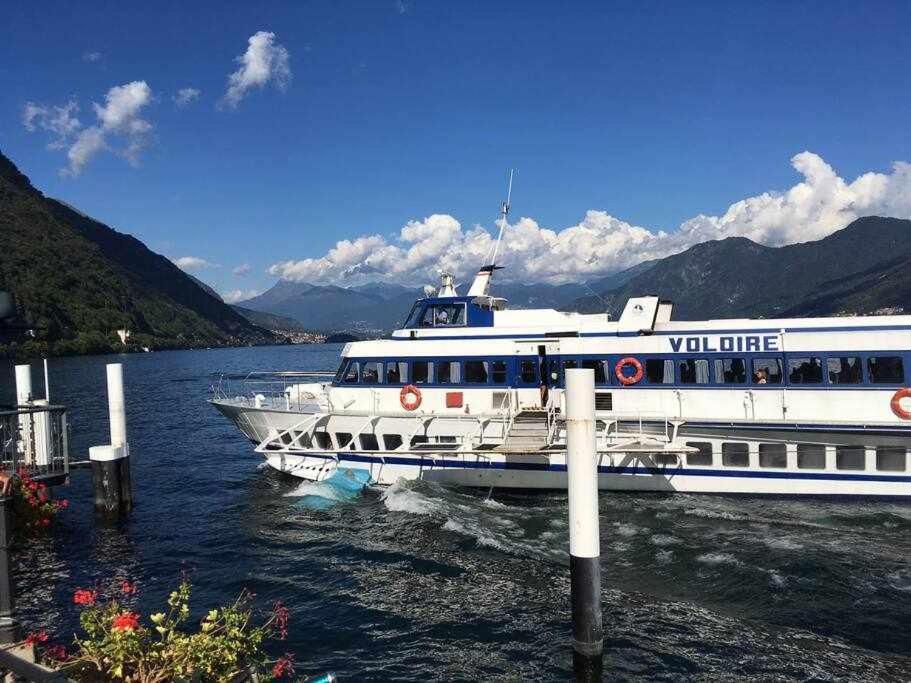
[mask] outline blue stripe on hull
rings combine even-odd
[[[911,483],[911,476],[901,475],[855,474],[839,474],[827,472],[790,472],[735,470],[712,470],[697,468],[676,468],[666,469],[641,466],[628,467],[602,466],[598,468],[599,474],[616,474],[672,476],[696,476],[741,478],[812,480],[888,482],[895,483]],[[345,461],[375,464],[387,464],[444,468],[566,472],[566,465],[557,465],[546,463],[533,463],[474,461],[476,462],[424,457],[380,457],[351,453],[338,453],[338,458]]]

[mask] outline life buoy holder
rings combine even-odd
[[[615,375],[621,384],[627,386],[636,384],[641,381],[644,375],[644,370],[641,362],[636,357],[626,357],[619,360],[615,367]],[[634,374],[628,375],[623,371],[628,367],[634,367]]]
[[[909,399],[908,405],[911,405],[911,388],[902,388],[895,392],[891,400],[891,408],[895,415],[904,420],[911,420],[911,410],[908,410],[902,407],[901,403],[903,399]]]
[[[403,408],[408,411],[416,410],[421,405],[422,399],[422,395],[419,389],[414,384],[410,384],[402,387],[400,394],[400,402]]]

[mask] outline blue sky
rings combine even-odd
[[[672,234],[698,214],[723,217],[732,203],[770,191],[787,192],[802,180],[790,159],[808,149],[848,184],[867,171],[883,174],[892,189],[864,206],[902,215],[907,181],[892,162],[911,160],[911,3],[891,3],[455,3],[394,1],[368,3],[9,3],[0,30],[0,146],[39,188],[140,239],[171,258],[193,256],[215,265],[194,271],[221,291],[265,289],[276,275],[338,281],[363,254],[390,246],[395,260],[415,245],[432,252],[433,267],[464,267],[445,249],[463,251],[476,222],[491,228],[504,188],[505,168],[518,168],[512,218],[529,217],[535,225],[519,226],[516,239],[548,245],[534,230],[580,227],[621,250],[642,236],[628,226]],[[149,97],[133,120],[144,126],[132,164],[122,153],[133,137],[113,132],[76,175],[63,175],[71,138],[57,150],[46,147],[55,137],[34,122],[32,133],[22,123],[28,103],[47,110],[76,100],[81,127],[102,126],[92,108],[114,87],[144,81]],[[228,78],[256,32],[273,32],[272,47],[286,51],[290,81],[280,90],[274,78],[245,92],[235,108],[224,102]],[[760,229],[721,227],[698,235],[746,234],[775,244],[801,239],[768,223]],[[857,186],[807,234],[812,237],[839,227],[862,187]],[[338,240],[381,235],[338,265],[326,254]],[[399,231],[414,219],[413,233],[451,234],[436,246],[402,238]],[[557,280],[616,268],[620,260],[549,275]],[[397,278],[422,277],[432,268],[417,257]],[[636,255],[652,256],[693,241],[670,239]],[[172,99],[180,88],[197,88],[200,96],[181,108]],[[435,213],[458,221],[459,236],[450,222],[424,220]],[[586,242],[568,238],[561,248],[587,249]],[[266,269],[281,260],[305,264],[299,267]],[[231,273],[241,263],[251,267],[243,278]],[[374,272],[384,272],[386,261],[373,259]]]

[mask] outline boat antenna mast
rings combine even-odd
[[[509,176],[506,200],[502,203],[498,235],[489,263],[494,268],[496,264],[496,260],[503,235],[504,230],[507,223],[508,214],[510,209],[511,193],[514,173],[514,169],[510,169]]]
[[[490,282],[493,272],[497,269],[496,260],[509,214],[514,173],[514,169],[510,169],[508,183],[506,200],[502,203],[499,222],[499,228],[497,238],[486,259],[487,263],[481,267],[466,295],[470,296],[487,296]]]

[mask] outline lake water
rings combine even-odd
[[[302,504],[309,487],[262,468],[250,444],[206,402],[215,373],[244,373],[249,370],[334,369],[340,348],[335,346],[284,346],[51,360],[52,399],[70,406],[72,458],[85,459],[90,445],[108,443],[104,364],[123,362],[136,510],[126,522],[113,527],[96,524],[91,507],[90,472],[79,469],[57,494],[72,500],[50,536],[18,550],[14,558],[19,614],[28,629],[43,627],[68,643],[78,624],[72,591],[117,577],[138,581],[143,612],[156,611],[184,570],[193,578],[195,610],[203,611],[250,588],[265,608],[282,598],[293,612],[289,638],[276,652],[295,651],[300,674],[334,670],[344,680],[556,680],[570,678],[567,500],[564,494],[516,495],[445,489],[423,483],[399,483],[387,489],[370,489],[353,501],[318,511]],[[609,493],[601,495],[601,518],[606,677],[612,679],[908,680],[911,673],[911,506],[889,503]],[[7,363],[0,374],[0,400],[11,400],[13,372]]]

